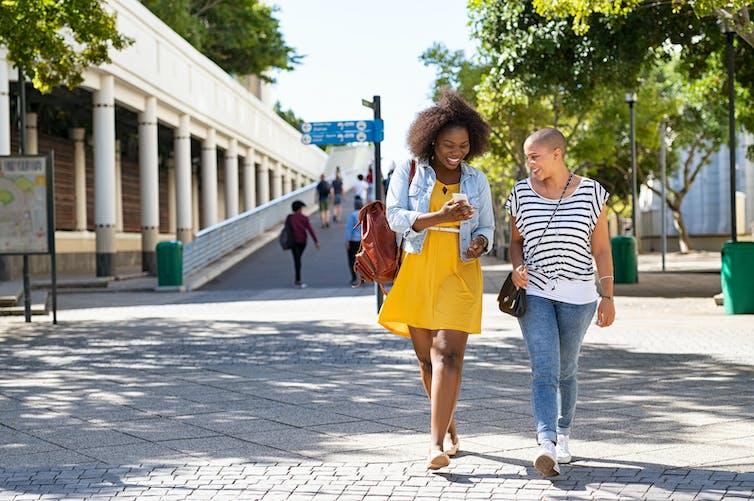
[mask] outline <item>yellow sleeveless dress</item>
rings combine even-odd
[[[433,230],[428,230],[421,254],[405,253],[399,273],[381,308],[378,318],[378,323],[393,333],[410,337],[408,326],[433,330],[446,329],[457,330],[469,333],[481,333],[481,325],[483,284],[481,266],[478,259],[463,263],[460,258],[458,233]],[[436,182],[430,198],[430,212],[438,211],[460,188],[460,184],[447,185],[447,193],[443,193],[441,183]],[[437,226],[460,227],[460,221]]]

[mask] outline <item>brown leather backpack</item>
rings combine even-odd
[[[387,294],[384,285],[393,282],[399,270],[402,254],[402,244],[398,246],[396,235],[389,227],[383,202],[376,200],[365,205],[359,213],[357,226],[361,225],[361,238],[360,247],[355,257],[354,271],[359,275],[359,279],[355,287],[360,286],[362,282],[377,283],[385,294]],[[409,175],[409,187],[413,178],[416,166],[412,159]]]

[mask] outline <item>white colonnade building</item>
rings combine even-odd
[[[143,270],[154,272],[156,243],[173,238],[188,243],[195,232],[312,183],[322,173],[327,157],[320,149],[300,143],[300,133],[273,112],[266,84],[256,81],[253,93],[171,30],[137,0],[107,0],[110,7],[117,13],[118,29],[135,41],[128,49],[111,53],[112,63],[86,69],[83,82],[76,90],[56,89],[51,95],[41,95],[26,84],[28,100],[25,136],[27,154],[55,151],[56,242],[59,267],[64,273],[96,269],[97,276],[113,276],[117,267],[136,267],[140,258]],[[0,155],[17,154],[19,141],[12,105],[17,93],[17,72],[4,49],[0,49]],[[35,266],[44,268],[44,260],[38,259]]]

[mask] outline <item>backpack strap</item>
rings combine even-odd
[[[410,167],[408,181],[408,186],[407,191],[410,190],[410,187],[416,172],[417,165],[416,161],[413,157],[410,161]],[[399,246],[398,253],[398,269],[401,266],[403,257],[403,249],[405,240],[401,234],[401,242]]]

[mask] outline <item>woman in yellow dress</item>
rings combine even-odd
[[[481,332],[482,295],[483,291],[481,266],[477,258],[491,249],[494,227],[492,203],[488,180],[482,172],[464,162],[485,152],[488,146],[490,127],[475,110],[458,95],[446,90],[435,105],[419,113],[409,130],[407,144],[416,161],[415,173],[410,181],[411,161],[399,166],[391,178],[386,200],[388,224],[404,241],[404,259],[398,276],[386,298],[378,318],[380,324],[395,334],[410,337],[419,363],[421,379],[431,405],[430,448],[426,468],[436,469],[449,465],[451,456],[457,454],[459,441],[453,415],[460,387],[463,361],[468,334]]]

